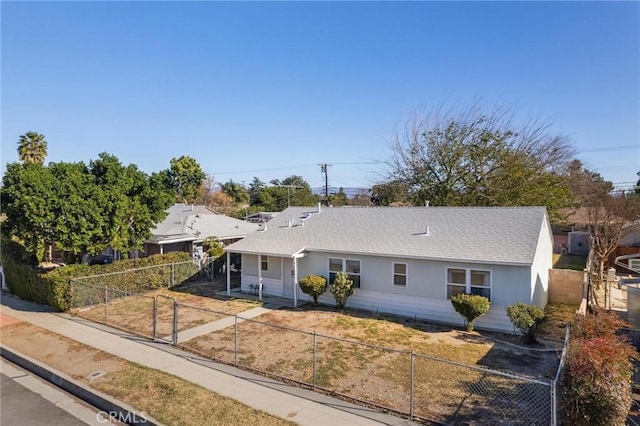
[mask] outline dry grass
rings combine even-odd
[[[274,417],[264,412],[252,409],[232,399],[223,397],[180,378],[132,363],[128,363],[126,367],[116,373],[94,381],[93,386],[97,389],[131,405],[142,411],[149,414],[158,421],[168,425],[191,425],[198,426],[206,424],[227,425],[253,424],[260,425],[292,425],[296,423]]]
[[[249,407],[235,400],[221,396],[204,388],[169,374],[132,363],[30,324],[20,323],[2,327],[2,343],[44,363],[108,395],[126,403],[164,424],[171,425],[188,425],[199,426],[205,424],[228,425],[253,424],[266,425],[291,425],[296,424]],[[90,382],[83,378],[96,370],[104,370],[108,374]]]
[[[545,310],[545,320],[539,331],[539,336],[554,339],[564,340],[566,331],[566,324],[574,322],[579,305],[559,304],[548,304]]]
[[[315,331],[316,364],[315,377],[316,386],[402,412],[408,412],[411,381],[411,351],[426,356],[538,377],[542,375],[553,376],[557,367],[556,353],[535,352],[496,342],[477,332],[472,333],[422,322],[389,317],[370,318],[367,312],[351,311],[343,314],[330,310],[314,309],[286,310],[282,309],[260,316],[259,321],[246,321],[238,325],[238,364],[302,383],[312,383],[314,378],[313,361]],[[508,378],[448,362],[414,356],[414,411],[418,416],[455,423],[462,417],[470,422],[476,415],[478,421],[522,417],[522,411],[535,411],[549,403],[549,387],[542,385],[530,385],[522,380]],[[186,348],[215,359],[233,363],[235,330],[231,327],[182,343]],[[530,398],[516,405],[513,401],[523,399]],[[514,336],[499,335],[506,340]]]
[[[154,297],[157,301],[157,311],[156,336],[167,336],[171,334],[173,325],[173,299],[177,300],[180,304],[178,312],[178,332],[209,322],[218,320],[228,315],[234,315],[260,305],[260,302],[240,300],[223,300],[202,297],[182,292],[173,291],[166,289],[158,289],[139,296],[131,296],[116,298],[117,292],[112,292],[113,299],[107,304],[106,323],[111,326],[139,335],[149,337],[153,336],[153,315]],[[71,314],[96,322],[105,323],[105,303],[99,303],[92,306],[72,310]]]

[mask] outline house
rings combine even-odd
[[[176,251],[181,251],[192,253],[195,261],[200,261],[203,257],[203,241],[209,237],[215,237],[225,246],[241,239],[257,230],[260,225],[250,223],[223,215],[218,214],[214,211],[204,206],[175,204],[169,208],[167,217],[152,230],[152,235],[144,244],[145,255],[161,254]]]
[[[460,207],[348,207],[318,208],[300,207],[288,208],[256,232],[226,247],[227,255],[238,253],[242,256],[241,290],[246,291],[260,283],[263,294],[305,301],[312,299],[301,292],[297,283],[303,277],[310,274],[322,275],[332,281],[337,271],[345,271],[356,284],[355,294],[348,299],[347,306],[400,315],[462,325],[464,320],[454,310],[450,302],[451,296],[461,292],[480,294],[490,298],[492,305],[490,312],[476,321],[477,327],[501,330],[514,330],[505,312],[505,306],[519,301],[544,308],[547,304],[549,270],[552,266],[552,237],[545,207],[492,208]],[[328,291],[318,299],[323,303],[335,303]]]
[[[256,213],[246,216],[245,219],[247,222],[256,223],[265,223],[269,221],[279,214],[279,212],[256,212]]]

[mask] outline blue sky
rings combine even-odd
[[[640,2],[241,2],[1,2],[1,109],[2,166],[17,159],[17,137],[32,129],[45,135],[49,144],[47,161],[89,161],[105,150],[126,164],[133,163],[148,173],[168,168],[171,157],[192,156],[219,181],[250,182],[254,175],[265,181],[300,174],[314,187],[324,183],[318,163],[329,163],[330,186],[369,186],[378,180],[379,161],[385,161],[394,127],[417,108],[428,109],[444,101],[464,105],[480,97],[486,103],[502,102],[518,104],[522,116],[543,115],[553,123],[552,131],[569,135],[585,164],[623,188],[634,184],[640,164]]]

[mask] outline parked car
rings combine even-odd
[[[113,262],[113,256],[107,255],[99,255],[91,257],[88,263],[91,267],[91,265],[95,265],[108,264]]]

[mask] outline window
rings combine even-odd
[[[360,288],[360,261],[358,260],[335,258],[329,258],[329,283],[331,284],[334,282],[337,272],[344,271],[348,276],[354,283],[354,288]]]
[[[261,261],[261,270],[264,271],[268,271],[268,257],[266,256],[262,256]]]
[[[490,271],[452,268],[447,268],[447,299],[448,299],[457,294],[463,293],[479,295],[486,297],[490,300],[491,298],[491,275]]]
[[[393,263],[393,284],[397,286],[407,286],[407,263]]]

